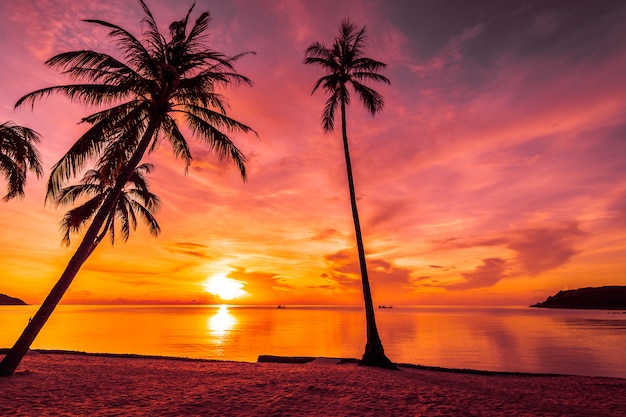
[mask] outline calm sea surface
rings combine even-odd
[[[361,357],[365,343],[364,316],[362,307],[304,306],[288,306],[284,310],[273,307],[201,306],[63,306],[58,307],[34,343],[33,348],[74,350],[92,352],[129,353],[243,361],[256,361],[259,354],[296,356]],[[626,377],[626,313],[613,311],[555,310],[523,308],[395,307],[376,311],[379,330],[387,355],[394,362],[470,369]],[[0,347],[11,347],[37,306],[0,306]]]

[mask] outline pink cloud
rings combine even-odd
[[[482,259],[483,264],[477,267],[475,271],[463,273],[462,275],[465,280],[465,282],[450,285],[445,288],[455,290],[486,287],[490,287],[507,277],[507,261],[499,258],[488,258],[486,259]]]
[[[487,287],[491,287],[507,277],[514,278],[522,276],[537,276],[549,271],[560,268],[570,263],[573,257],[581,253],[578,247],[583,242],[586,235],[575,222],[554,227],[535,227],[517,230],[489,238],[484,238],[464,240],[455,238],[451,238],[437,243],[439,250],[466,249],[481,247],[491,248],[498,247],[509,249],[514,255],[506,259],[500,258],[487,258],[481,260],[483,264],[477,267],[472,271],[460,273],[465,282],[449,284],[443,284],[445,288],[454,290]]]

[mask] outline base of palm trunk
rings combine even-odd
[[[0,377],[5,377],[12,376],[19,365],[25,354],[16,353],[15,348],[8,350],[4,358],[0,363]]]
[[[387,358],[382,347],[383,346],[375,347],[368,344],[366,346],[364,355],[358,363],[359,366],[363,366],[378,367],[387,369],[398,370],[397,366]]]

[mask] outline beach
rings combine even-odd
[[[342,364],[338,359],[320,358],[304,363],[206,361],[169,358],[93,355],[70,353],[43,353],[30,351],[13,376],[0,379],[0,415],[23,416],[180,416],[486,416],[624,416],[626,379],[595,377],[490,373],[429,369],[401,366],[398,371],[356,366],[353,360]]]

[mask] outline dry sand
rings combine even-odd
[[[26,357],[13,377],[0,378],[0,416],[339,416],[626,416],[626,379],[567,376],[544,376],[460,373],[402,367],[399,371],[360,367],[353,363],[337,364],[337,360],[320,359],[306,364],[219,362],[155,358],[136,358],[31,352]]]

